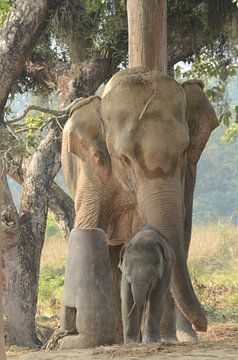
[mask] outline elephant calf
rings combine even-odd
[[[171,271],[175,256],[173,250],[163,236],[154,227],[147,225],[143,225],[130,241],[122,250],[119,266],[122,272],[121,291],[123,331],[124,343],[142,341],[146,343],[151,342],[155,342],[160,340],[160,322],[169,288],[171,275]]]

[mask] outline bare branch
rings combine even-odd
[[[55,110],[35,105],[31,105],[24,110],[22,114],[18,117],[10,119],[5,121],[7,125],[8,125],[19,122],[19,121],[23,120],[30,111],[36,111],[51,114],[55,116],[56,118],[61,116],[66,115],[70,112],[71,107],[73,106],[79,101],[83,99],[82,97],[76,99],[65,108],[62,110]]]
[[[11,124],[16,123],[24,119],[29,112],[32,111],[37,111],[45,113],[48,113],[53,115],[57,117],[58,116],[60,116],[66,114],[68,111],[63,110],[61,111],[51,109],[42,107],[40,106],[34,105],[30,105],[30,106],[26,108],[20,116],[12,119],[11,120],[7,120],[6,122],[8,125]]]

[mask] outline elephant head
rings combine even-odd
[[[170,243],[177,257],[172,271],[171,290],[178,307],[192,323],[197,331],[205,331],[207,326],[206,318],[192,287],[186,263],[186,255],[183,238],[184,208],[184,176],[188,162],[196,163],[208,139],[211,132],[218,124],[217,118],[213,109],[202,89],[202,85],[200,81],[185,82],[182,86],[173,79],[142,68],[134,68],[121,71],[113,76],[106,86],[101,99],[97,98],[85,103],[73,112],[63,140],[63,147],[68,146],[68,150],[94,167],[99,177],[106,182],[111,174],[128,193],[134,193],[140,214],[144,222],[157,228]]]

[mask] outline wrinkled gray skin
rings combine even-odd
[[[170,284],[172,266],[175,256],[171,247],[161,234],[155,229],[148,225],[144,225],[134,236],[127,245],[123,247],[119,266],[122,272],[121,289],[123,335],[125,343],[132,342],[140,342],[142,336],[142,342],[147,343],[152,342],[156,342],[160,340],[160,323]]]
[[[114,75],[107,84],[101,96],[93,96],[79,101],[73,108],[63,132],[62,163],[66,181],[74,197],[76,214],[75,227],[83,228],[98,227],[105,230],[109,244],[114,246],[124,244],[132,237],[139,225],[146,223],[160,230],[173,248],[176,258],[172,270],[170,289],[178,310],[176,316],[177,335],[183,340],[197,337],[191,325],[198,331],[206,331],[207,327],[206,317],[193,289],[187,267],[187,258],[191,231],[192,203],[197,163],[213,129],[218,126],[217,117],[203,90],[203,83],[198,80],[187,81],[181,85],[173,79],[142,68],[133,68],[124,70]],[[167,303],[161,323],[161,336],[168,340],[176,338],[175,317],[172,310],[174,306],[171,299]]]

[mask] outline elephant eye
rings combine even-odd
[[[127,166],[130,166],[131,165],[131,161],[130,160],[127,156],[123,155],[122,154],[120,159],[123,164]]]

